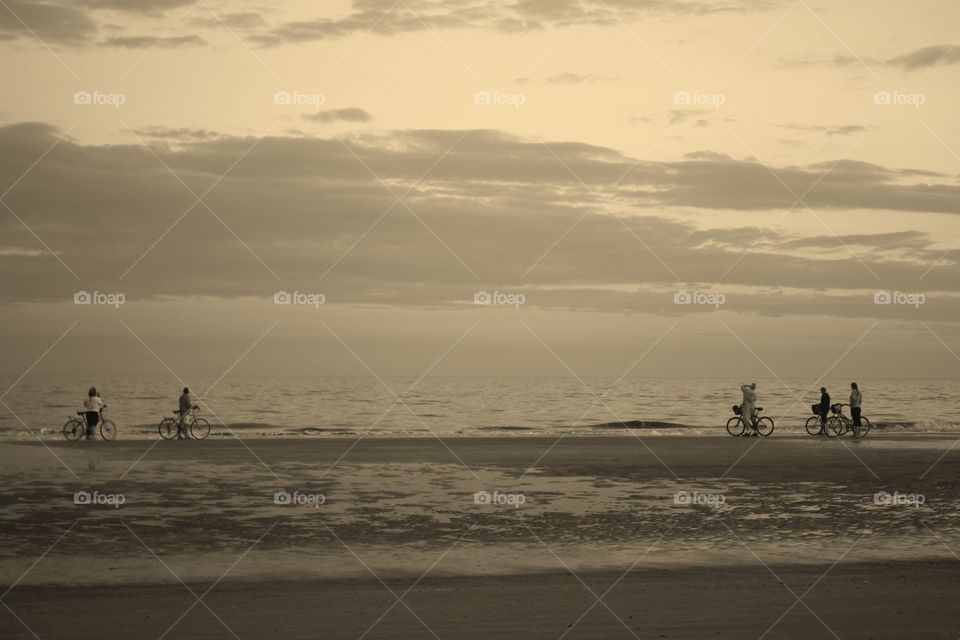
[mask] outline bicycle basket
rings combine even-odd
[[[831,411],[835,414],[839,415],[841,412],[841,405],[839,404],[835,404],[831,405]]]
[[[812,404],[811,407],[812,413],[815,415],[820,415],[820,405],[818,404]]]
[[[732,408],[734,414],[739,416],[742,412],[741,406],[737,405],[733,405]]]

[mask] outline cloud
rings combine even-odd
[[[583,74],[571,72],[561,72],[563,73],[554,74],[543,79],[542,82],[550,84],[591,84],[601,82],[605,82],[618,80],[619,76],[606,76],[589,73]],[[519,83],[524,84],[537,81],[531,78],[525,77],[515,80]]]
[[[195,35],[187,35],[183,36],[166,36],[162,37],[144,36],[118,36],[105,39],[100,43],[104,46],[133,49],[144,48],[165,48],[169,49],[176,48],[202,46],[206,44],[205,40],[199,36]]]
[[[30,0],[6,0],[5,6],[0,7],[0,40],[8,40],[18,38],[34,39],[34,35],[45,43],[54,44],[77,45],[89,39],[97,30],[96,22],[90,18],[84,10],[73,5],[42,2],[37,2]]]
[[[327,110],[309,114],[306,114],[302,117],[306,120],[329,123],[341,121],[352,122],[370,122],[373,116],[362,108],[343,108],[341,109]]]
[[[599,5],[588,0],[522,0],[512,3],[504,3],[497,0],[461,0],[452,3],[435,0],[412,0],[398,5],[390,0],[353,0],[350,12],[341,17],[288,21],[252,37],[260,46],[274,46],[345,37],[357,33],[371,32],[380,35],[449,29],[478,29],[512,32],[532,31],[552,26],[583,24],[618,27],[622,22],[653,15],[679,15],[768,10],[775,4],[764,0],[735,0],[719,1],[697,0],[610,0]]]
[[[947,65],[960,63],[960,49],[953,45],[937,45],[920,48],[894,57],[887,60],[887,64],[908,71],[932,67],[938,65]]]
[[[644,311],[670,305],[668,293],[681,286],[719,286],[742,293],[743,310],[767,313],[833,313],[815,292],[829,285],[851,300],[844,313],[865,314],[864,291],[879,285],[860,260],[882,275],[884,288],[909,291],[942,254],[932,239],[916,232],[800,237],[770,231],[760,243],[756,226],[709,229],[674,215],[681,207],[764,212],[791,207],[794,199],[770,172],[801,193],[821,176],[826,167],[767,166],[705,151],[671,162],[647,161],[588,144],[528,140],[489,130],[376,131],[334,139],[300,136],[253,138],[189,130],[155,129],[150,151],[135,144],[85,145],[69,138],[53,146],[61,131],[41,123],[0,126],[0,184],[13,184],[46,150],[53,148],[4,199],[31,229],[27,230],[12,216],[0,217],[5,301],[64,299],[78,288],[124,291],[130,300],[172,296],[267,296],[278,289],[312,291],[320,285],[330,301],[418,306],[459,305],[478,289],[513,285],[539,291],[538,304],[615,311]],[[811,207],[831,211],[858,208],[960,213],[960,189],[946,176],[919,177],[917,172],[841,160],[808,197]],[[954,251],[924,278],[924,290],[960,293],[960,251]],[[39,243],[32,230],[80,277],[79,285]],[[783,300],[769,300],[770,288],[787,291]],[[960,311],[952,302],[935,313]],[[171,176],[166,163],[186,184]],[[394,197],[410,189],[399,204]]]
[[[828,136],[843,136],[866,132],[870,128],[862,125],[808,125],[793,123],[785,123],[787,124],[776,125],[781,128],[798,131],[824,134]]]

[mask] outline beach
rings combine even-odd
[[[588,637],[759,637],[802,597],[766,637],[955,637],[960,631],[960,617],[950,603],[960,592],[954,551],[960,538],[960,451],[951,435],[874,435],[862,441],[795,436],[767,438],[602,436],[598,437],[369,438],[214,440],[200,442],[10,443],[0,445],[5,543],[0,558],[0,577],[8,589],[0,619],[3,637],[103,637],[103,619],[122,637],[173,637],[331,637],[358,638],[372,625],[374,637],[484,637]]]

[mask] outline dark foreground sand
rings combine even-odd
[[[960,549],[960,449],[951,436],[873,436],[863,443],[788,436],[760,441],[743,438],[565,438],[545,455],[553,438],[389,439],[162,443],[58,444],[53,448],[65,466],[38,444],[0,444],[1,555],[0,638],[533,638],[957,638],[960,632],[960,563],[951,549]],[[276,506],[271,495],[278,489],[323,491],[328,501],[318,510]],[[528,501],[518,509],[474,504],[474,490],[521,492]],[[83,489],[124,494],[122,508],[73,505],[72,492]],[[925,496],[922,506],[876,506],[871,498],[878,490]],[[723,494],[724,505],[675,504],[677,490]],[[210,590],[199,605],[181,579],[199,596]]]

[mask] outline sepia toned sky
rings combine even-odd
[[[52,372],[219,374],[445,375],[728,376],[740,377],[958,377],[960,370],[960,123],[957,119],[960,5],[952,1],[886,2],[787,0],[362,0],[262,3],[173,0],[4,0],[0,5],[0,242],[3,373]],[[324,297],[324,305],[274,304],[277,291]],[[523,297],[520,305],[473,303],[481,290]],[[123,304],[74,304],[75,293],[123,296]]]

